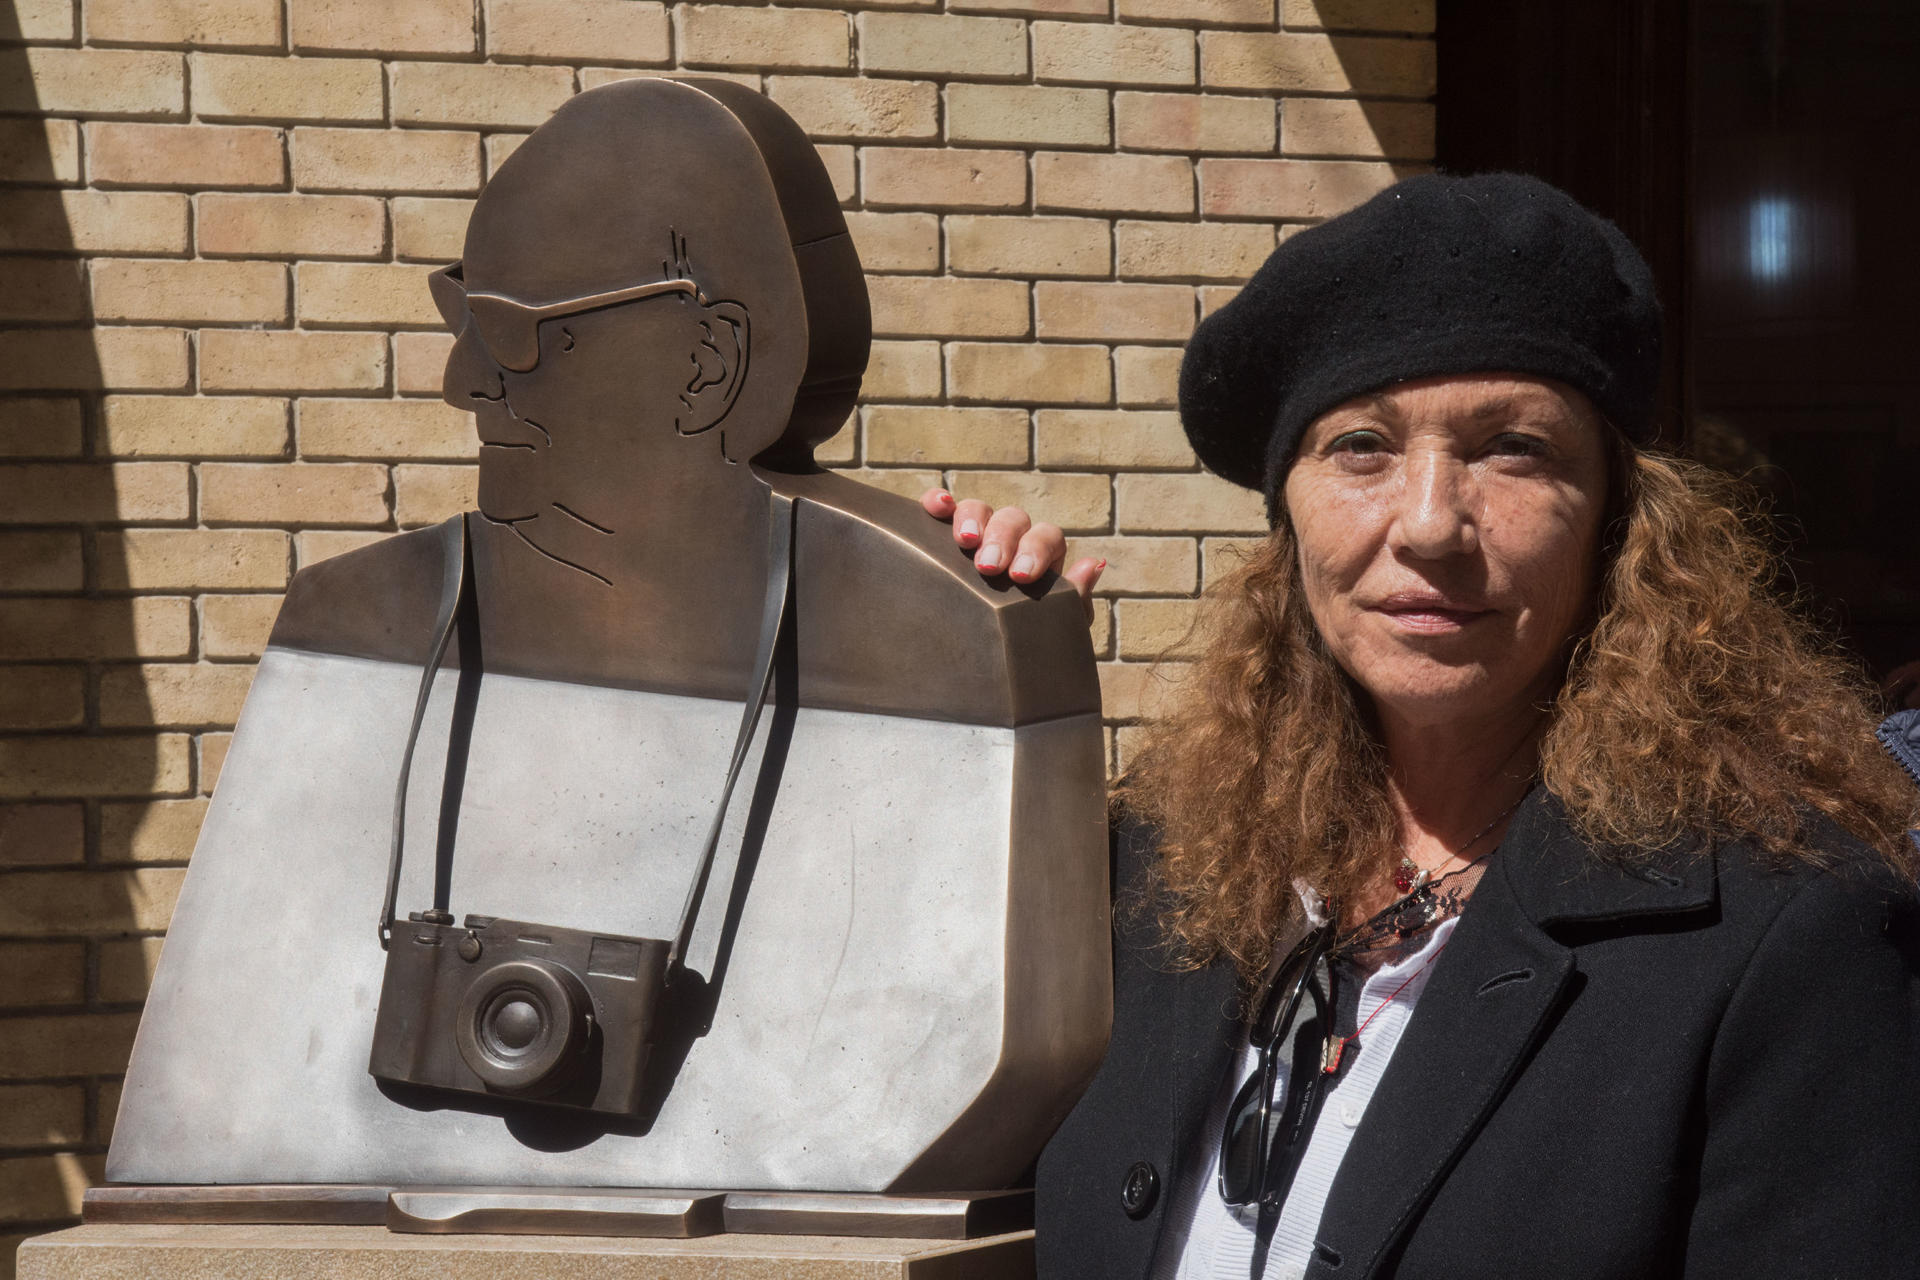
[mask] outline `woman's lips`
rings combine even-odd
[[[1448,634],[1462,630],[1474,622],[1491,615],[1493,610],[1464,606],[1444,601],[1404,598],[1391,598],[1373,606],[1373,611],[1384,615],[1404,630],[1424,634]]]

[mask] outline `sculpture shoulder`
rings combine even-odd
[[[268,642],[278,647],[410,663],[425,662],[431,643],[447,560],[437,528],[403,533],[306,567],[295,573]]]
[[[984,579],[945,529],[912,501],[831,473],[769,476],[779,490],[802,500],[797,523],[796,607],[802,678],[814,700],[852,708],[889,707],[908,714],[1010,726],[1099,710],[1099,690],[1084,611],[1071,585],[1055,576],[1028,586]],[[899,705],[903,691],[910,691],[911,706]]]

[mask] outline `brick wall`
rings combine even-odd
[[[820,142],[869,273],[877,340],[862,409],[823,454],[867,481],[910,494],[936,482],[995,502],[1027,502],[1110,563],[1094,628],[1109,716],[1124,726],[1153,694],[1155,658],[1182,640],[1198,589],[1262,523],[1258,500],[1198,472],[1171,409],[1181,341],[1290,230],[1352,205],[1432,154],[1433,0],[872,0],[804,7],[574,0],[17,0],[0,36],[0,825],[0,1237],[65,1222],[100,1166],[148,974],[257,655],[293,569],[472,504],[469,421],[435,397],[445,349],[423,276],[457,254],[468,208],[490,169],[569,94],[622,77],[691,69],[739,77],[777,99]]]

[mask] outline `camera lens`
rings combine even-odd
[[[581,1064],[589,1032],[590,997],[578,979],[567,970],[541,961],[515,960],[491,966],[477,975],[462,999],[455,1030],[457,1046],[467,1065],[489,1088],[502,1093],[541,1094],[563,1087]]]

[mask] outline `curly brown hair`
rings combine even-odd
[[[1741,482],[1681,458],[1623,451],[1617,517],[1610,527],[1593,625],[1572,646],[1540,751],[1539,776],[1593,846],[1622,859],[1694,834],[1745,841],[1775,858],[1820,862],[1820,846],[1803,838],[1810,813],[1825,814],[1913,883],[1916,851],[1905,832],[1920,822],[1920,795],[1872,736],[1876,695],[1857,667],[1774,593],[1778,563],[1753,526],[1756,509]],[[1218,590],[1203,626],[1203,648],[1170,713],[1151,726],[1114,798],[1160,832],[1161,924],[1191,965],[1229,955],[1247,975],[1257,974],[1296,905],[1296,877],[1338,897],[1364,889],[1400,843],[1383,753],[1353,682],[1327,652],[1306,608],[1293,534],[1284,516],[1268,538]]]

